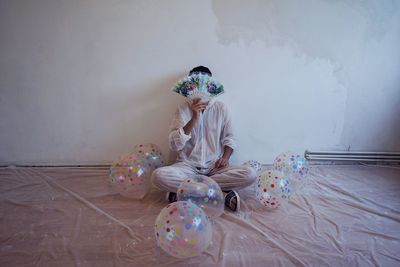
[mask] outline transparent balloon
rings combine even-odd
[[[275,159],[273,165],[274,169],[282,172],[292,180],[292,185],[295,190],[301,189],[304,185],[306,181],[309,171],[308,163],[306,159],[301,155],[293,153],[289,151],[288,152],[284,152],[278,155]]]
[[[254,185],[254,190],[256,194],[257,199],[266,207],[270,209],[274,209],[286,203],[290,198],[292,192],[290,180],[286,178],[282,172],[272,169],[267,169],[263,174],[259,176]]]
[[[261,170],[262,164],[259,162],[255,160],[248,160],[250,161],[246,161],[246,162],[242,164],[245,166],[249,166],[255,170],[257,172]]]
[[[150,143],[145,143],[147,144],[139,144],[134,147],[134,153],[141,157],[142,157],[146,164],[146,167],[152,170],[153,170],[160,167],[165,165],[165,159],[163,154],[158,146],[154,144]]]
[[[193,203],[186,201],[178,201],[168,205],[161,211],[156,220],[154,230],[158,246],[162,248],[166,252],[172,256],[179,258],[186,258],[200,255],[209,245],[212,239],[212,227],[208,217],[203,210]]]
[[[209,217],[214,218],[219,216],[223,213],[224,209],[224,198],[223,193],[219,185],[211,178],[206,176],[200,175],[196,175],[187,178],[179,185],[177,192],[177,199],[183,201],[189,201],[194,203],[204,210]]]
[[[128,198],[139,199],[143,198],[148,192],[150,188],[150,173],[147,168],[146,170],[145,163],[142,158],[135,154],[121,155],[112,165],[110,169],[110,178],[111,184],[116,190],[119,193],[123,196]]]

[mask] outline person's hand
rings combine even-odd
[[[199,117],[201,112],[204,111],[208,104],[208,102],[201,102],[201,99],[199,98],[195,98],[190,104],[189,106],[192,112],[192,117],[183,128],[184,131],[186,135],[190,134],[191,131],[198,121]]]
[[[222,157],[216,161],[215,165],[215,169],[219,169],[224,168],[228,166],[229,166],[229,160],[223,157]]]
[[[190,106],[190,107],[192,111],[193,116],[192,118],[196,120],[199,118],[200,112],[204,111],[206,108],[208,104],[207,102],[202,102],[200,98],[195,98]]]

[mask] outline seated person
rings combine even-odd
[[[171,130],[169,136],[169,143],[172,150],[178,152],[177,162],[169,166],[162,167],[155,170],[152,175],[152,183],[158,188],[167,192],[167,197],[170,202],[176,201],[176,191],[180,184],[185,178],[198,174],[209,176],[218,183],[222,190],[227,193],[225,197],[225,205],[233,211],[239,210],[240,206],[240,199],[238,194],[235,190],[249,186],[255,181],[256,177],[255,170],[247,166],[237,166],[229,164],[230,158],[236,146],[232,128],[230,115],[224,103],[214,100],[206,101],[200,97],[186,101],[184,104],[179,106],[171,125]],[[212,76],[211,72],[207,67],[200,66],[191,70],[189,74],[200,72]]]

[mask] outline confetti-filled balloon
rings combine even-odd
[[[189,201],[194,203],[204,210],[209,217],[214,218],[219,216],[223,213],[224,209],[224,197],[221,189],[219,185],[211,178],[206,176],[200,175],[195,175],[187,178],[182,182],[178,188],[177,193],[177,199],[183,201]]]
[[[139,144],[134,147],[134,152],[138,155],[143,158],[146,163],[146,167],[147,167],[152,170],[153,170],[160,167],[165,165],[165,160],[163,155],[160,149],[157,145],[151,143],[148,143],[144,144]]]
[[[145,163],[142,158],[135,154],[131,154],[129,155],[124,155],[118,158],[113,164],[110,169],[111,185],[122,195],[129,198],[141,199],[146,195],[150,187],[150,175],[149,171],[145,168]]]
[[[272,169],[267,169],[263,174],[259,176],[254,185],[257,199],[265,206],[272,209],[277,208],[281,205],[289,200],[292,191],[291,186],[290,180],[285,177],[283,173]]]
[[[259,162],[254,160],[249,160],[251,161],[248,161],[244,163],[243,164],[243,165],[252,167],[256,172],[260,171],[262,166],[263,165]]]
[[[177,201],[166,206],[157,217],[154,230],[158,246],[159,246],[166,252],[172,256],[180,258],[186,258],[200,255],[209,245],[212,239],[212,229],[210,221],[204,211],[192,202],[182,201]]]
[[[292,184],[293,188],[297,190],[303,187],[309,171],[308,163],[306,159],[302,156],[291,152],[283,152],[276,157],[273,164],[275,170],[283,172],[285,176],[290,177]]]

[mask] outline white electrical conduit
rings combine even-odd
[[[396,152],[350,152],[346,151],[342,152],[324,151],[311,151],[305,150],[305,158],[311,160],[319,160],[342,161],[358,161],[381,162],[400,162],[400,153]]]
[[[361,158],[346,158],[328,157],[306,157],[306,159],[311,160],[317,160],[336,161],[355,161],[359,162],[360,161],[379,162],[400,162],[400,159],[379,159]]]
[[[331,155],[373,155],[385,155],[396,156],[400,156],[400,152],[359,152],[341,151],[311,151],[307,150],[306,149],[305,154],[311,154],[318,155],[316,154]]]

